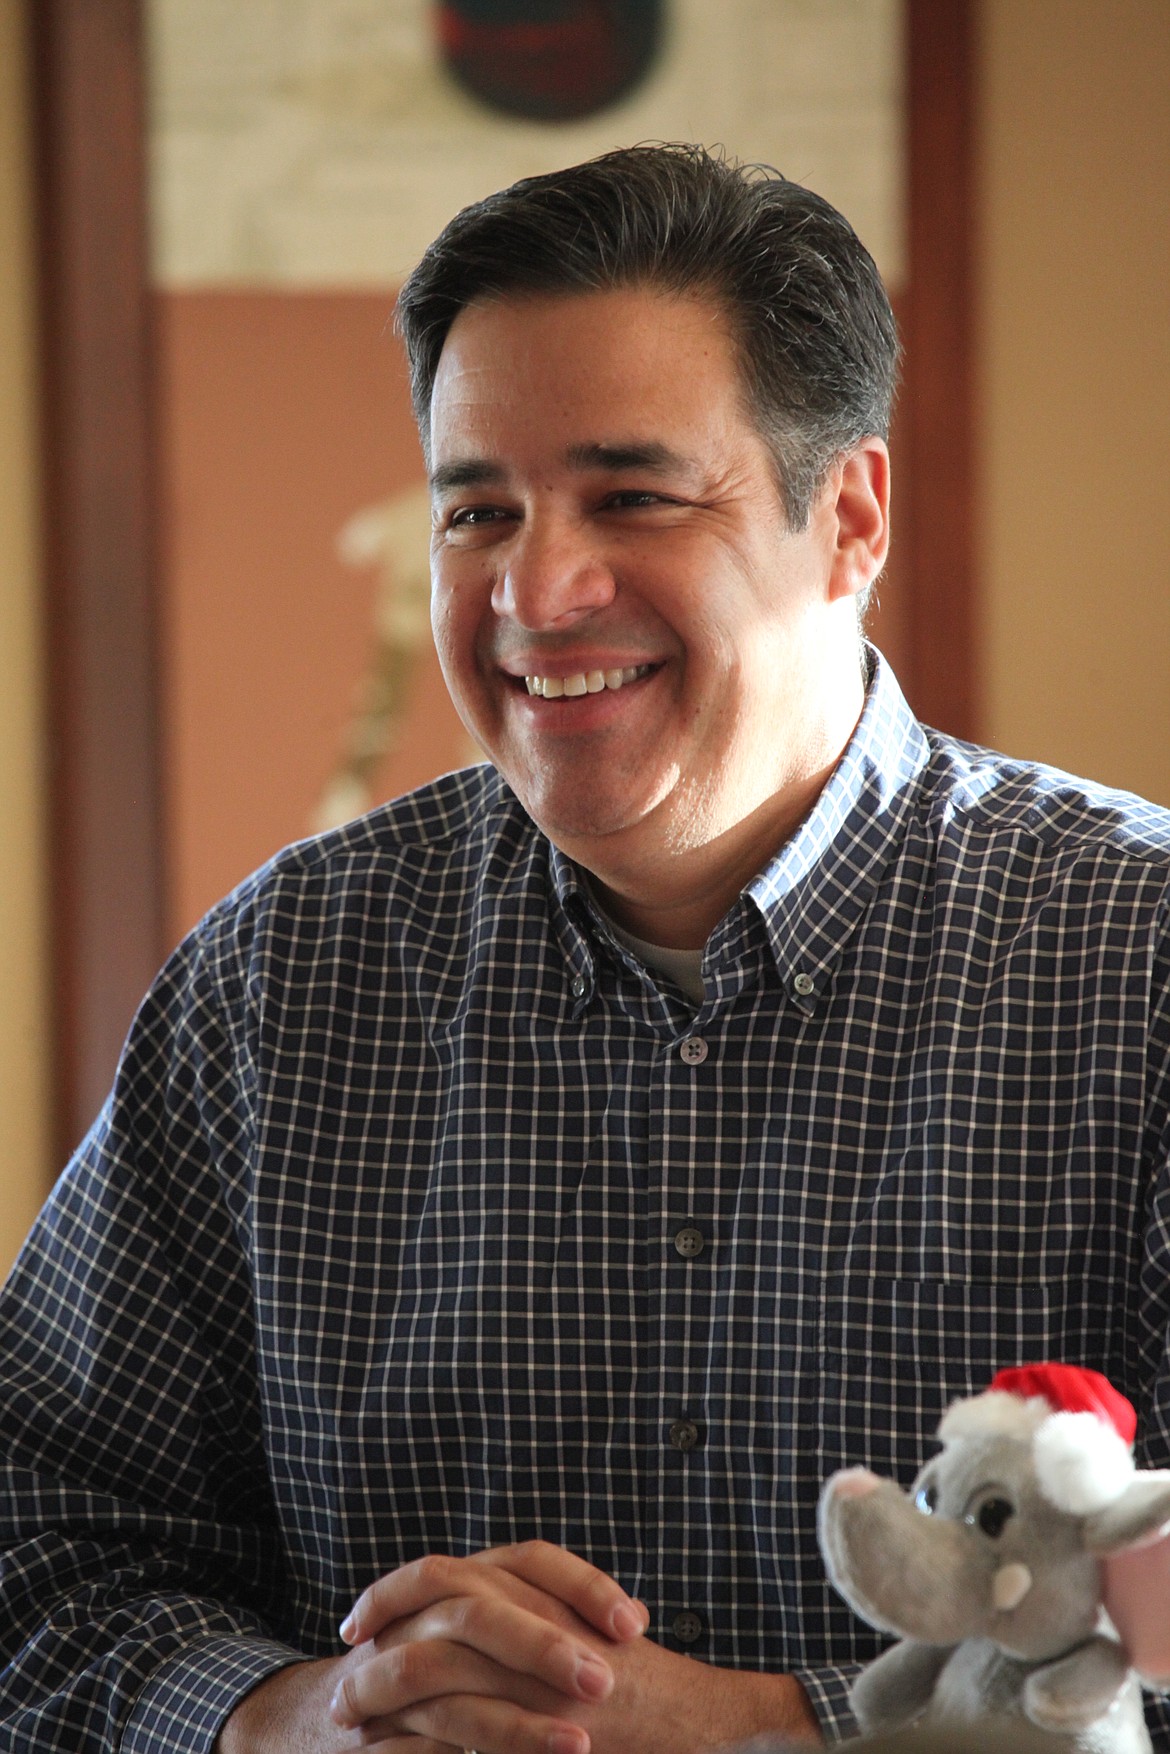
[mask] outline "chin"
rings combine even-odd
[[[588,797],[572,800],[545,798],[520,794],[526,809],[547,837],[574,858],[584,857],[582,844],[603,842],[639,828],[652,811],[653,805],[637,805],[628,800],[610,800]]]

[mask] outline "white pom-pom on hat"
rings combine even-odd
[[[1056,1412],[1041,1424],[1033,1441],[1037,1483],[1045,1496],[1058,1508],[1075,1515],[1087,1515],[1108,1505],[1122,1494],[1134,1476],[1135,1463],[1128,1445],[1117,1431],[1091,1412]]]

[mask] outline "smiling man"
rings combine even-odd
[[[209,915],[159,977],[135,1025],[111,1100],[43,1214],[0,1305],[4,1652],[0,1724],[23,1750],[135,1754],[450,1754],[701,1754],[764,1731],[814,1740],[849,1733],[849,1675],[879,1644],[828,1589],[814,1530],[821,1480],[850,1462],[908,1480],[942,1411],[1011,1363],[1052,1358],[1099,1369],[1140,1407],[1146,1465],[1169,1463],[1170,817],[1150,805],[954,742],[917,724],[860,621],[888,541],[887,427],[898,347],[875,265],[839,213],[799,186],[688,147],[642,147],[517,185],[455,217],[403,289],[399,310],[433,494],[433,629],[452,698],[490,760],[281,855]]]

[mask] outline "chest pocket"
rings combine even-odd
[[[1090,1279],[998,1283],[866,1276],[854,1273],[828,1284],[821,1308],[820,1341],[824,1361],[822,1419],[824,1469],[863,1464],[906,1485],[923,1461],[940,1418],[953,1400],[981,1392],[1001,1367],[1049,1360],[1092,1366],[1119,1382],[1126,1379],[1121,1301],[1111,1283]]]

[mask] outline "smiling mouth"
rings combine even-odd
[[[608,690],[617,692],[628,683],[645,677],[654,666],[646,664],[604,670],[596,669],[564,676],[550,676],[528,675],[523,678],[528,694],[546,699],[575,698]]]

